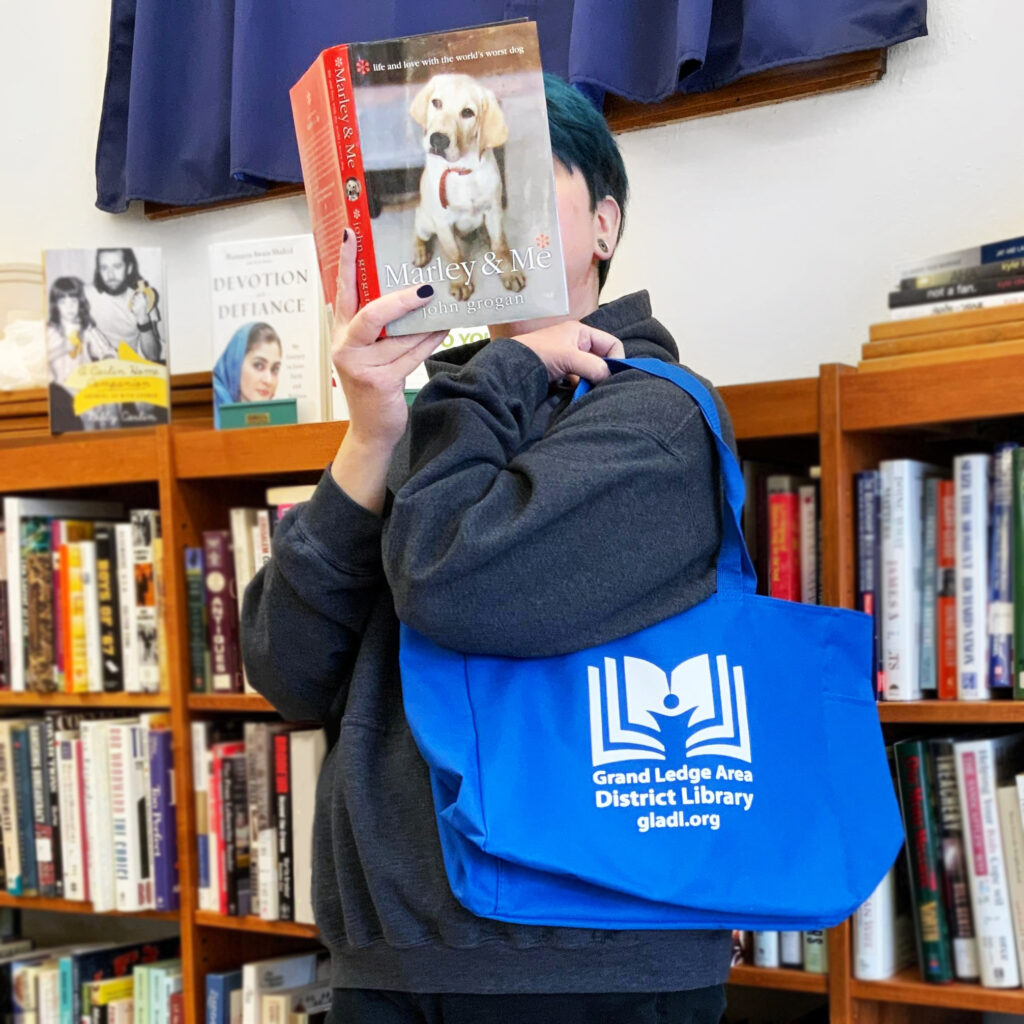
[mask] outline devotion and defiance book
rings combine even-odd
[[[323,51],[290,93],[305,187],[327,303],[333,305],[343,231],[351,230],[357,239],[357,280],[361,304],[400,288],[431,284],[435,294],[431,303],[389,324],[387,334],[396,335],[564,315],[568,309],[541,64],[535,23],[522,21],[377,42],[344,44]]]

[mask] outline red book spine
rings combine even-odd
[[[183,993],[179,991],[171,994],[169,1001],[169,1012],[170,1024],[184,1024],[183,999]]]
[[[285,921],[294,920],[294,902],[290,786],[290,740],[286,731],[273,736],[274,768],[274,785],[277,837],[279,909],[279,919]]]
[[[51,525],[51,545],[53,572],[52,588],[54,643],[54,675],[58,690],[64,689],[65,657],[63,598],[62,584],[64,579],[61,569],[60,546],[63,541],[63,523],[59,520],[52,520]]]
[[[938,663],[938,698],[957,700],[956,586],[955,570],[956,522],[954,484],[953,480],[942,480],[939,484],[939,494],[937,536],[937,565],[938,569],[936,618]]]
[[[769,494],[770,597],[796,601],[800,601],[799,528],[799,509],[798,496],[794,493]]]
[[[215,876],[218,883],[217,901],[219,914],[227,914],[227,891],[225,874],[223,804],[221,796],[222,774],[222,756],[220,746],[216,744],[212,750],[212,762],[209,797],[211,812],[210,829],[211,859],[216,858],[218,869]]]

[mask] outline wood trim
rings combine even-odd
[[[187,702],[188,707],[191,712],[230,712],[240,714],[259,712],[275,712],[273,705],[261,695],[244,693],[236,694],[193,694],[188,695]]]
[[[853,979],[850,986],[855,999],[906,1004],[1014,1014],[1024,1014],[1024,988],[1004,989],[984,988],[980,984],[954,983],[940,985],[923,982],[916,967],[902,972],[889,980],[868,982]]]
[[[793,436],[809,436],[817,433],[819,425],[819,380],[815,377],[751,384],[722,386],[718,390],[729,411],[737,440]]]
[[[1024,723],[1024,702],[1007,699],[972,701],[946,700],[932,699],[917,701],[883,701],[878,704],[879,717],[883,723],[944,724],[999,724]]]
[[[880,80],[886,72],[887,49],[877,49],[837,55],[814,61],[794,63],[749,75],[721,88],[704,93],[677,95],[659,103],[639,103],[608,94],[603,112],[612,132],[621,133],[659,126],[678,121],[709,116],[870,85]],[[262,195],[224,200],[196,206],[175,206],[147,201],[143,203],[144,216],[150,220],[164,220],[280,198],[289,198],[305,194],[302,183],[275,183]]]
[[[251,916],[228,916],[205,911],[195,911],[194,918],[196,926],[212,927],[229,930],[284,936],[319,939],[319,932],[315,925],[286,921],[270,921]]]
[[[68,693],[64,692],[44,693],[0,691],[0,710],[11,708],[42,708],[98,708],[148,711],[168,708],[171,700],[167,693],[146,694],[138,693]]]
[[[765,968],[748,965],[738,965],[731,968],[727,984],[741,986],[816,993],[826,993],[829,989],[829,975],[796,969],[784,968]]]

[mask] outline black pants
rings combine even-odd
[[[663,993],[516,995],[465,995],[459,994],[423,995],[395,992],[335,989],[328,1024],[719,1024],[726,1005],[724,986],[719,985],[690,991]]]

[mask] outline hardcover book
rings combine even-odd
[[[159,248],[116,248],[49,250],[45,253],[47,339],[50,425],[52,434],[168,423],[169,416],[168,340],[162,254]]]
[[[212,329],[214,363],[213,378],[215,424],[221,426],[220,407],[226,403],[261,402],[294,397],[300,424],[328,419],[326,368],[330,363],[325,351],[320,282],[313,236],[306,234],[217,244],[209,246]]]
[[[290,92],[300,158],[326,301],[333,305],[343,230],[353,231],[357,241],[357,279],[361,303],[410,285],[432,284],[435,296],[429,304],[389,324],[387,334],[398,335],[566,314],[568,304],[556,209],[553,170],[536,25],[520,21],[436,34],[336,46],[323,51]]]

